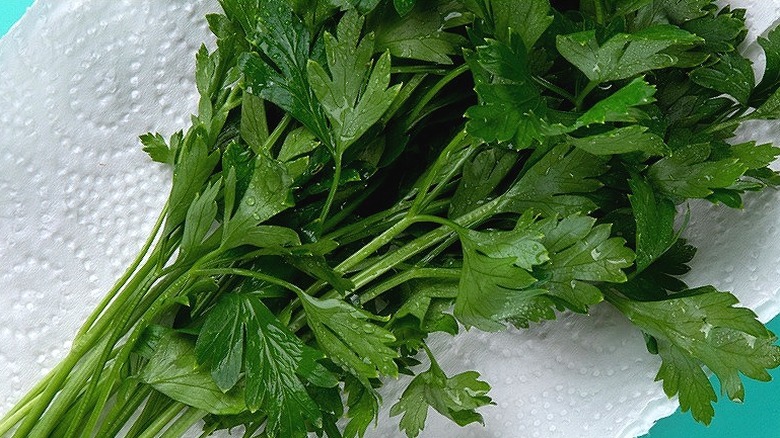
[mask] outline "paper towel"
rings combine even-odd
[[[194,54],[201,42],[211,43],[203,15],[218,8],[215,0],[38,0],[17,26],[0,43],[0,278],[0,413],[4,412],[65,355],[77,328],[138,251],[166,197],[169,185],[167,168],[150,163],[138,144],[137,135],[150,131],[169,133],[185,127],[197,104],[193,80]],[[653,380],[660,361],[646,352],[641,334],[605,304],[594,308],[589,316],[569,314],[523,331],[488,334],[471,331],[454,338],[436,335],[431,344],[444,369],[451,374],[475,368],[494,386],[490,394],[498,405],[482,409],[487,426],[474,425],[461,429],[431,410],[424,437],[633,437],[645,433],[656,420],[673,412],[676,406]],[[780,292],[776,281],[780,276],[780,195],[774,191],[747,197],[745,211],[696,204],[687,236],[700,248],[689,282],[693,285],[713,283],[721,289],[732,290],[765,321],[780,312]],[[780,1],[731,1],[734,6],[748,8],[752,42],[780,17]],[[387,419],[387,411],[409,382],[406,377],[383,388],[385,407],[372,437],[398,437],[397,418]],[[768,141],[780,138],[775,125],[753,124],[748,128],[752,137]],[[758,70],[763,65],[760,48],[753,44],[742,48],[755,59]]]

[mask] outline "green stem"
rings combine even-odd
[[[47,387],[47,391],[43,393],[40,400],[36,401],[36,405],[26,417],[13,436],[17,438],[51,437],[51,432],[59,423],[63,415],[65,415],[83,390],[84,383],[88,380],[92,370],[100,358],[97,351],[90,351],[83,355],[69,356],[64,360],[66,372],[58,373],[57,378],[50,381]],[[57,398],[54,403],[50,403],[55,394]],[[41,414],[45,408],[45,415]]]
[[[206,415],[204,411],[190,407],[183,413],[166,429],[164,433],[160,435],[160,438],[180,438],[192,427]]]
[[[445,75],[452,70],[423,65],[417,66],[397,66],[391,67],[391,74],[422,74]]]
[[[168,208],[166,203],[162,210],[147,239],[138,255],[121,277],[98,305],[96,309],[85,322],[76,336],[78,338],[85,334],[92,326],[109,304],[122,289],[136,271],[143,261],[157,237],[167,214]]]
[[[165,426],[169,424],[179,415],[186,405],[177,402],[173,403],[156,418],[137,438],[154,438]]]
[[[114,405],[107,415],[100,429],[95,436],[99,437],[109,437],[118,436],[119,432],[132,416],[149,396],[152,391],[152,387],[147,385],[142,385],[137,388],[130,397],[126,399],[123,403],[118,403]]]
[[[537,76],[533,76],[533,80],[538,84],[547,89],[559,95],[567,100],[573,104],[576,104],[576,98],[570,93],[564,89],[545,79],[541,77]]]
[[[360,304],[363,305],[376,298],[382,294],[408,281],[421,278],[443,278],[456,279],[460,278],[460,270],[456,269],[436,268],[411,268],[396,275],[390,278],[360,295]]]
[[[152,287],[157,277],[158,273],[152,271],[134,292],[132,299],[126,301],[123,307],[125,311],[116,317],[112,319],[113,330],[109,331],[109,337],[100,354],[100,358],[90,379],[89,383],[73,421],[65,437],[71,438],[85,431],[90,433],[98,421],[116,380],[109,372],[110,379],[101,388],[99,384],[109,358],[115,346],[126,333],[127,329],[134,325],[133,313],[126,310],[137,308]],[[116,361],[109,369],[117,366]],[[88,414],[87,421],[83,421]]]
[[[24,418],[26,414],[30,411],[35,404],[39,396],[34,396],[25,403],[20,403],[15,406],[14,409],[5,416],[0,424],[0,436],[4,436],[11,428]]]
[[[325,224],[326,221],[339,187],[342,170],[342,165],[341,156],[337,154],[334,154],[334,172],[333,179],[325,203],[318,220],[320,224]]]
[[[599,81],[590,81],[586,86],[577,96],[575,103],[577,111],[581,111],[583,107],[585,100],[590,93],[599,85]]]
[[[357,290],[364,286],[382,275],[392,268],[436,244],[450,236],[453,232],[449,224],[431,231],[388,254],[350,279]],[[501,196],[493,200],[466,214],[465,214],[452,222],[462,227],[468,227],[476,223],[480,222],[494,214],[504,200]],[[295,316],[289,326],[292,331],[299,331],[305,324],[305,315],[301,312]],[[419,219],[407,217],[396,225],[403,223],[403,228],[407,227]],[[322,296],[326,299],[337,296],[338,292],[332,291]],[[388,244],[392,239],[389,233],[392,229],[383,234]],[[364,260],[368,256],[361,251],[365,257],[356,257],[354,263]],[[346,260],[339,267],[349,266]],[[341,273],[345,270],[337,268]]]
[[[426,202],[434,198],[433,196],[429,196],[429,191],[440,171],[451,158],[452,153],[470,142],[467,131],[463,130],[457,134],[443,150],[435,163],[431,166],[417,185],[414,187],[418,191],[410,209],[410,214],[414,215],[420,212],[425,206]],[[451,176],[452,170],[449,174]]]
[[[462,64],[449,72],[446,76],[443,77],[420,98],[412,109],[408,118],[408,129],[416,124],[417,120],[424,109],[442,89],[452,81],[465,72],[469,71],[468,64]]]
[[[250,270],[237,268],[214,268],[195,271],[194,274],[206,276],[215,275],[235,275],[253,278],[273,284],[277,285],[295,293],[298,297],[306,294],[306,292],[297,286],[293,284],[273,276]]]
[[[292,122],[292,118],[287,112],[283,117],[268,137],[263,145],[262,150],[266,151],[270,150],[279,139],[288,126]]]
[[[382,184],[386,178],[385,176],[380,176],[377,182],[368,186],[357,195],[356,198],[347,205],[342,208],[323,224],[323,231],[327,231],[332,229],[353,214],[356,209],[367,199],[374,194],[374,193]]]
[[[604,0],[594,0],[594,6],[596,19],[597,23],[603,25],[606,21],[606,16],[607,12],[605,7]]]

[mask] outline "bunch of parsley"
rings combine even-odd
[[[573,8],[553,8],[547,0],[222,0],[224,15],[207,16],[218,47],[197,53],[196,84],[202,98],[190,128],[167,139],[151,133],[140,138],[153,160],[173,166],[171,195],[143,251],[85,324],[68,356],[0,422],[0,433],[18,437],[81,436],[178,437],[202,419],[205,433],[244,425],[247,437],[362,436],[378,414],[380,379],[404,373],[416,375],[391,411],[408,437],[420,434],[430,407],[461,425],[483,421],[477,409],[491,403],[488,386],[475,371],[446,376],[425,344],[430,332],[457,333],[461,327],[492,331],[554,319],[559,311],[584,312],[606,300],[645,333],[649,350],[664,360],[656,378],[699,422],[710,422],[716,395],[706,373],[713,372],[730,400],[743,399],[742,375],[763,381],[780,362],[776,338],[732,294],[709,287],[690,289],[679,279],[696,251],[681,238],[687,199],[704,199],[739,209],[744,194],[780,184],[780,175],[767,167],[780,153],[773,145],[728,142],[743,121],[780,118],[780,32],[759,40],[768,62],[758,85],[750,62],[736,50],[746,36],[745,10],[720,9],[709,0],[583,0]],[[427,354],[429,369],[416,359]]]

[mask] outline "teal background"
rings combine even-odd
[[[0,0],[0,35],[5,34],[16,21],[22,16],[25,11],[33,2],[32,0]]]
[[[776,369],[772,373],[775,382],[769,384],[750,381],[746,382],[746,403],[736,404],[724,399],[715,406],[716,414],[714,421],[708,428],[694,422],[688,413],[677,413],[667,418],[660,420],[644,438],[738,438],[742,437],[761,438],[780,438],[780,370]],[[28,6],[32,4],[33,0],[0,0],[0,35],[4,34],[23,14]],[[774,333],[780,333],[780,317],[771,322],[769,326]]]

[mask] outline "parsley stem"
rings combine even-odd
[[[141,433],[136,438],[155,438],[165,426],[173,421],[181,412],[186,405],[178,402],[174,402],[158,415],[150,425]]]
[[[581,111],[583,107],[585,100],[590,93],[599,85],[599,81],[590,81],[585,87],[577,96],[575,102],[576,110]]]
[[[603,0],[594,0],[594,5],[596,21],[598,24],[603,25],[606,20],[606,15],[607,11]]]
[[[356,290],[371,282],[394,267],[445,239],[453,232],[449,226],[442,226],[427,233],[386,255],[372,265],[366,268],[351,278]],[[337,272],[345,272],[358,263],[362,261],[376,250],[393,239],[396,234],[419,220],[416,216],[407,216],[374,240],[368,245],[336,267]],[[503,197],[498,197],[453,221],[457,225],[467,227],[472,224],[477,223],[494,214],[503,201]],[[300,330],[305,324],[305,316],[301,311],[292,320],[289,326],[293,332]],[[327,299],[336,296],[339,292],[331,291],[322,296]],[[382,241],[376,241],[381,237]]]
[[[420,73],[444,76],[452,71],[447,69],[441,68],[437,68],[425,65],[418,65],[416,66],[399,66],[391,67],[391,74],[420,74]]]
[[[334,170],[333,179],[323,208],[319,217],[319,224],[323,224],[325,223],[339,187],[342,170],[342,162],[340,154],[333,154],[334,162]]]
[[[116,403],[108,414],[96,436],[103,437],[117,436],[122,428],[148,397],[152,393],[153,389],[150,385],[138,385],[134,392],[122,403]]]
[[[426,92],[417,102],[409,114],[407,119],[408,123],[407,129],[410,128],[416,124],[425,107],[445,86],[462,74],[469,71],[467,64],[463,64],[450,71],[447,75],[443,77]]]
[[[264,144],[263,143],[262,151],[266,151],[270,150],[279,139],[288,126],[292,122],[292,118],[287,112],[285,114],[277,125],[267,138]]]
[[[261,272],[238,268],[214,268],[195,271],[194,274],[207,276],[214,275],[235,275],[253,278],[273,284],[284,288],[294,293],[298,296],[307,295],[304,290],[293,284],[273,276],[261,273]]]
[[[576,104],[576,98],[570,93],[564,89],[541,77],[537,76],[533,76],[532,78],[535,82],[548,90],[553,92],[564,98],[573,104]]]
[[[424,208],[427,201],[439,194],[435,191],[433,196],[429,196],[429,191],[435,180],[439,176],[439,172],[451,161],[453,152],[469,144],[471,140],[464,128],[447,145],[439,155],[436,161],[426,172],[418,184],[414,185],[417,192],[416,196],[410,208],[410,214],[414,215],[420,212]],[[459,170],[467,157],[462,157],[455,167],[448,172],[447,177],[450,178]],[[447,180],[444,180],[439,186],[446,184]]]
[[[127,269],[122,276],[98,305],[95,312],[94,311],[83,325],[76,336],[77,339],[89,330],[98,318],[136,271],[143,261],[157,237],[167,214],[168,208],[167,202],[161,212],[140,252],[136,258]]]
[[[360,304],[363,305],[376,298],[382,294],[408,281],[421,278],[439,278],[460,279],[460,269],[436,268],[410,268],[390,278],[360,295]]]
[[[160,438],[181,438],[186,432],[207,414],[203,411],[192,407],[188,407],[160,436]]]

